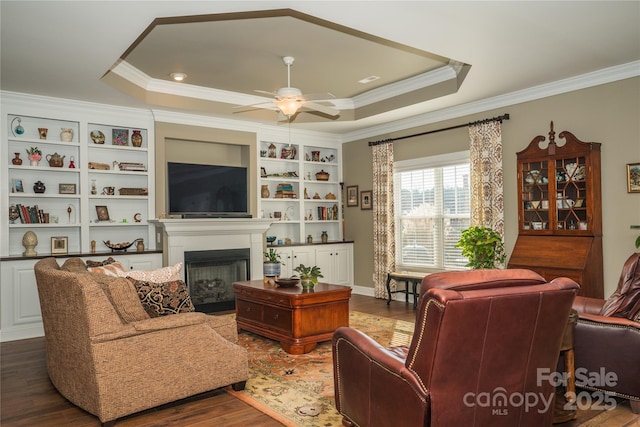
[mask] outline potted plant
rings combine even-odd
[[[30,147],[30,148],[26,150],[29,159],[32,166],[38,166],[38,164],[42,157],[42,153],[40,149],[37,148],[39,147]]]
[[[300,278],[302,287],[305,288],[313,288],[318,281],[318,277],[319,278],[325,277],[321,273],[319,266],[308,267],[303,264],[298,265],[293,271],[297,272]]]
[[[280,254],[273,248],[269,248],[268,252],[263,252],[265,259],[263,266],[263,273],[265,277],[279,277],[281,272],[281,267],[282,263],[281,261]]]
[[[498,267],[505,262],[506,256],[502,239],[499,233],[488,227],[472,226],[462,231],[461,237],[455,247],[462,248],[462,255],[468,258],[469,262],[465,265],[474,269],[488,268],[489,269]]]

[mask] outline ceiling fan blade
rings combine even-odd
[[[320,112],[331,116],[335,116],[339,115],[340,111],[338,109],[320,104],[315,102],[305,102],[303,105],[304,108],[306,108]]]
[[[267,102],[263,103],[249,105],[239,106],[232,107],[234,111],[235,112],[233,113],[250,111],[258,109],[264,109],[277,110],[273,102]]]
[[[253,91],[255,92],[272,96],[272,97],[276,95],[276,93],[272,91],[256,90]]]
[[[329,101],[336,98],[333,94],[329,93],[314,93],[312,94],[304,94],[303,93],[302,98],[307,101],[318,101],[325,100]]]

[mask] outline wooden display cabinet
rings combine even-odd
[[[580,141],[568,131],[561,132],[558,136],[566,141],[561,147],[555,143],[555,132],[551,121],[548,146],[540,147],[546,138],[540,135],[534,138],[524,150],[517,153],[518,207],[519,236],[508,264],[509,268],[530,268],[549,280],[561,276],[570,277],[581,285],[580,295],[603,299],[602,223],[600,143]]]

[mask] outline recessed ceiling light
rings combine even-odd
[[[362,79],[358,81],[358,83],[365,84],[378,80],[381,77],[373,75]]]
[[[179,73],[179,72],[177,73],[171,73],[170,76],[172,79],[178,82],[182,81],[188,76],[184,73]]]

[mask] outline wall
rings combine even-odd
[[[503,122],[503,152],[505,207],[505,246],[509,254],[515,243],[517,230],[516,153],[526,147],[536,135],[548,136],[550,121],[554,121],[556,136],[563,130],[571,131],[581,141],[602,143],[603,234],[605,297],[615,290],[623,263],[635,249],[634,244],[638,231],[629,229],[631,224],[640,224],[640,194],[627,194],[626,177],[626,164],[640,162],[640,78],[636,77],[616,82],[506,107],[431,125],[344,144],[343,149],[345,186],[358,185],[360,191],[372,188],[371,152],[367,141],[390,138],[433,130],[509,113],[511,119]],[[355,241],[354,252],[355,285],[372,288],[373,257],[372,212],[351,207],[345,209],[346,239]],[[394,142],[394,157],[398,160],[412,159],[468,149],[467,127]],[[564,140],[557,139],[561,145]]]
[[[160,215],[167,212],[166,189],[166,162],[173,161],[189,163],[211,164],[248,167],[249,173],[249,210],[253,217],[257,217],[257,164],[256,133],[163,122],[155,122],[156,157],[155,161],[156,175],[155,187],[156,191],[156,212]]]

